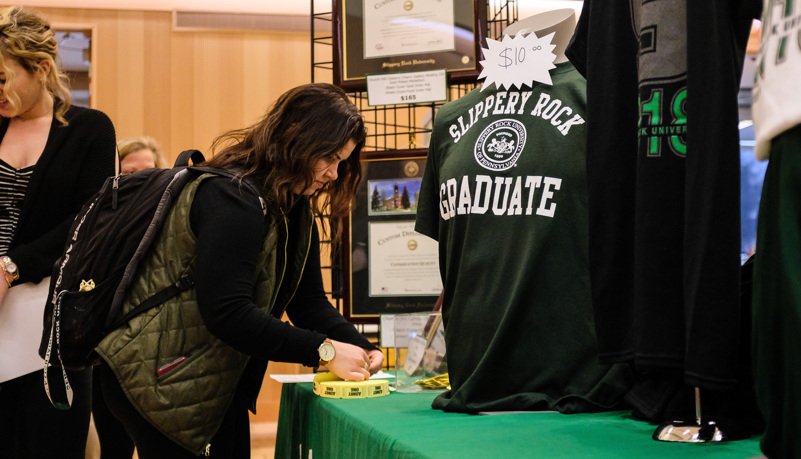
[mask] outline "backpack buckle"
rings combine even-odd
[[[181,290],[187,290],[195,285],[194,279],[189,275],[185,275],[180,278],[176,281],[174,285]]]

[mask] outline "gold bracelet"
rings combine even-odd
[[[0,263],[0,269],[2,269],[3,273],[3,277],[4,277],[8,284],[9,289],[10,288],[13,281],[9,279],[8,274],[9,274],[6,267],[4,263]]]

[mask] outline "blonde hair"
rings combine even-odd
[[[166,161],[161,153],[160,146],[154,138],[147,136],[141,136],[139,137],[129,137],[121,139],[117,142],[117,146],[121,163],[128,154],[144,149],[148,149],[153,152],[155,166],[158,168],[166,168]]]
[[[12,83],[15,76],[13,70],[9,67],[8,59],[13,59],[32,75],[42,69],[41,61],[49,62],[50,71],[46,76],[45,87],[56,102],[54,117],[65,127],[68,123],[65,116],[71,105],[71,97],[68,77],[57,67],[58,51],[58,43],[49,22],[44,18],[28,9],[17,6],[13,6],[0,9],[0,66],[5,70],[7,83]],[[13,107],[18,108],[20,103],[18,95],[12,93],[9,97],[9,102]]]

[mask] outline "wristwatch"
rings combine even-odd
[[[320,358],[319,362],[319,366],[324,366],[329,364],[334,358],[336,354],[336,351],[330,339],[326,339],[318,348],[318,353]]]
[[[19,279],[19,274],[17,265],[12,261],[10,257],[6,256],[2,256],[0,259],[4,263],[5,267],[5,272],[11,274],[13,282]]]

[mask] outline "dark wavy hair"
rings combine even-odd
[[[330,212],[330,233],[335,242],[339,237],[342,219],[348,216],[361,175],[360,153],[366,138],[364,121],[357,108],[341,88],[327,83],[312,83],[293,88],[281,95],[262,119],[248,127],[227,132],[215,139],[212,145],[213,157],[206,163],[214,167],[241,169],[243,177],[252,177],[260,185],[269,210],[274,216],[279,217],[289,209],[299,197],[292,192],[300,182],[306,189],[314,183],[314,167],[318,160],[333,161],[344,146],[351,140],[357,144],[349,158],[338,165],[338,179],[329,182],[310,197],[311,209],[317,217]]]

